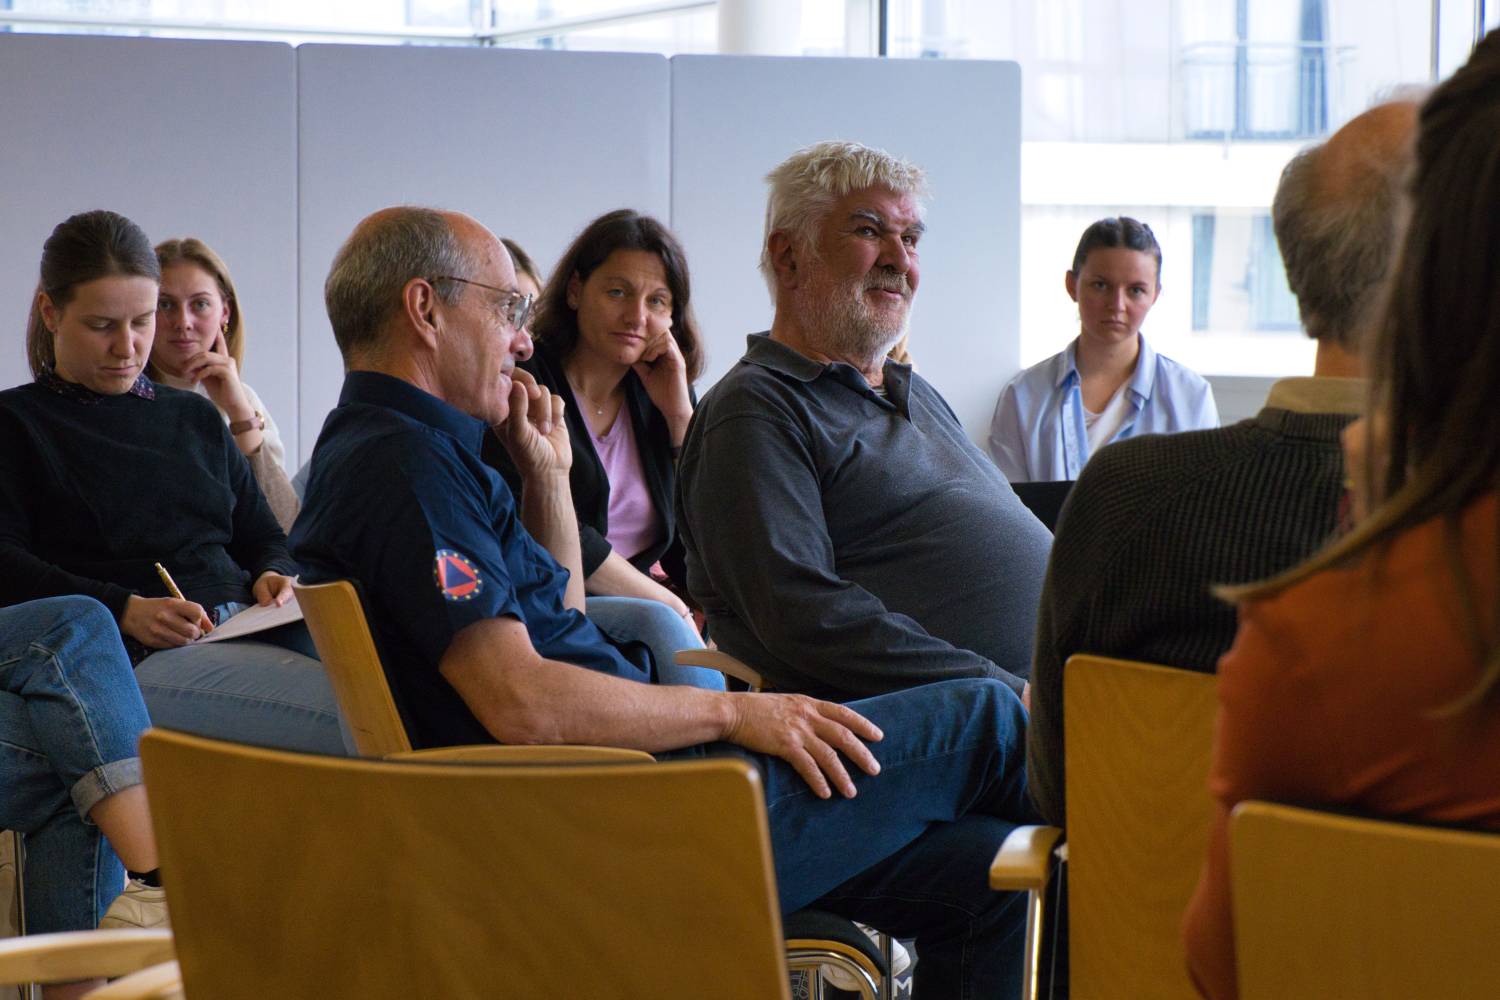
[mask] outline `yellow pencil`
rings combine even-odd
[[[161,563],[157,562],[154,567],[162,581],[173,597],[179,600],[187,600],[169,573]],[[203,630],[205,633],[213,630],[211,625],[210,625]]]
[[[156,571],[171,595],[178,600],[184,600],[186,599],[181,591],[169,573],[161,563],[157,561],[154,565]]]

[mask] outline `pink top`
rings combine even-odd
[[[612,547],[627,559],[658,543],[664,530],[663,521],[650,496],[630,419],[623,406],[612,425],[604,435],[592,434],[593,443],[610,485],[610,493],[607,512],[608,526],[606,537]]]

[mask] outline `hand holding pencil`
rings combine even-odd
[[[151,649],[173,648],[187,645],[213,629],[213,625],[202,606],[186,599],[163,566],[158,562],[156,569],[167,589],[174,596],[162,598],[129,597],[120,619],[120,630]]]

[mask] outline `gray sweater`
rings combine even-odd
[[[1085,468],[1062,510],[1038,617],[1028,749],[1029,784],[1033,800],[1050,824],[1065,822],[1063,676],[1066,657],[1084,651],[1211,673],[1235,637],[1236,610],[1212,595],[1212,585],[1264,580],[1313,554],[1334,532],[1343,491],[1339,433],[1354,417],[1348,412],[1296,412],[1289,405],[1348,411],[1362,392],[1355,380],[1292,379],[1279,383],[1259,416],[1221,429],[1131,439],[1104,448]]]
[[[687,436],[679,465],[678,524],[685,544],[688,588],[707,614],[711,636],[722,649],[758,669],[776,688],[840,700],[870,696],[938,680],[966,677],[996,677],[1019,692],[1029,671],[1034,617],[1051,536],[1021,503],[991,461],[968,439],[955,415],[931,385],[906,366],[886,363],[882,398],[851,365],[818,363],[763,335],[752,335],[745,357],[703,398]]]

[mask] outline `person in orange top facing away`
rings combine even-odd
[[[1241,631],[1219,666],[1220,712],[1210,784],[1219,806],[1208,858],[1184,925],[1190,971],[1203,994],[1218,1000],[1237,996],[1226,828],[1229,812],[1242,799],[1263,799],[1420,821],[1500,830],[1500,505],[1500,407],[1500,188],[1495,136],[1500,133],[1500,33],[1492,33],[1421,108],[1407,233],[1373,349],[1369,432],[1345,436],[1363,516],[1350,533],[1302,566],[1274,580],[1229,592],[1240,603]]]

